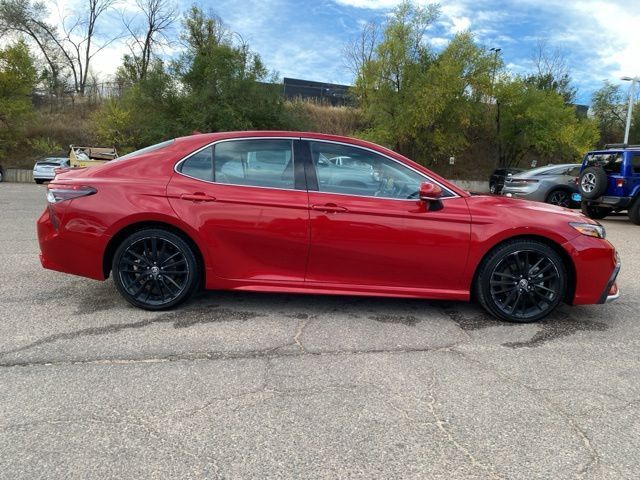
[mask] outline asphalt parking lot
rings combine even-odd
[[[405,300],[212,292],[202,293],[180,310],[162,313],[139,311],[122,301],[111,281],[98,282],[45,270],[40,267],[34,222],[45,206],[43,186],[0,183],[0,479],[63,478],[524,478],[637,478],[640,471],[640,232],[624,215],[603,221],[611,241],[619,250],[623,265],[619,280],[622,296],[617,302],[602,306],[564,307],[542,324],[517,325],[498,323],[473,304]]]

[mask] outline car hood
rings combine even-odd
[[[514,220],[518,219],[521,224],[527,225],[532,224],[550,226],[555,222],[559,221],[564,223],[569,222],[577,222],[597,224],[594,220],[590,219],[578,211],[545,203],[525,200],[503,196],[487,195],[475,195],[467,198],[467,202],[472,212],[480,210],[483,211],[493,211],[506,218],[511,216]]]

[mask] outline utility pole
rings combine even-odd
[[[629,140],[630,125],[631,125],[633,106],[634,100],[635,86],[636,82],[640,82],[640,77],[631,77],[625,76],[620,79],[626,81],[631,81],[631,84],[629,92],[629,98],[627,114],[625,131],[624,140],[623,144],[627,145]]]
[[[490,51],[494,52],[494,60],[492,80],[492,95],[495,100],[496,106],[496,132],[497,154],[498,159],[497,163],[499,167],[503,167],[502,154],[500,134],[500,104],[494,92],[495,86],[495,78],[497,69],[498,55],[500,51],[501,53],[501,48],[491,47]]]

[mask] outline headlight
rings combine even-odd
[[[569,225],[582,234],[593,237],[604,239],[606,236],[605,228],[603,226],[595,224],[585,223],[570,222]]]

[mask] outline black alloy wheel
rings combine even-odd
[[[186,300],[197,288],[200,269],[192,248],[183,238],[171,232],[160,229],[147,229],[136,232],[123,241],[114,254],[112,268],[114,281],[119,291],[128,302],[137,307],[149,310],[161,310],[173,307]]]
[[[551,204],[567,208],[571,207],[571,195],[567,191],[561,190],[554,190],[547,196],[546,202]]]
[[[565,265],[559,255],[549,245],[533,240],[514,240],[501,245],[488,255],[481,266],[477,279],[476,291],[479,301],[487,311],[501,319],[513,322],[530,322],[539,320],[550,314],[565,297],[567,278]]]

